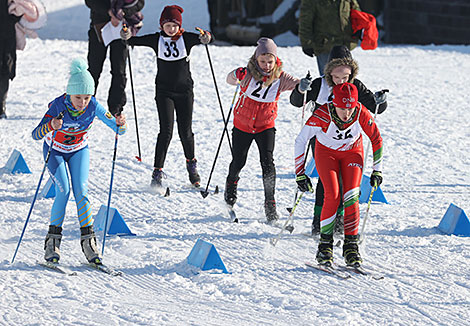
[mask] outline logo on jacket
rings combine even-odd
[[[63,128],[64,129],[69,131],[73,131],[78,129],[80,128],[80,124],[78,123],[64,123]]]
[[[362,165],[358,163],[350,163],[349,162],[348,167],[357,167],[361,169],[362,169]]]

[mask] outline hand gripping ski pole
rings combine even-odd
[[[225,133],[227,133],[228,137],[228,133],[227,126],[230,119],[231,112],[232,112],[236,97],[238,93],[240,87],[240,83],[238,80],[237,85],[232,101],[230,108],[228,113],[227,120],[224,121],[224,129],[221,136],[216,154],[213,163],[211,170],[205,190],[200,191],[203,198],[207,197],[209,193],[208,190],[213,172],[215,167],[216,163],[218,157]]]
[[[28,223],[35,203],[45,171],[50,157],[51,151],[53,147],[54,141],[57,131],[54,131],[53,134],[52,138],[51,143],[48,150],[43,168],[40,177],[35,194],[32,201],[23,229],[17,244],[17,246],[12,259],[11,263],[12,265],[14,261],[21,243]],[[62,119],[64,115],[65,114],[61,111],[57,117],[57,119]]]
[[[224,124],[227,125],[225,117],[219,92],[217,84],[210,54],[209,49],[207,44],[205,44],[205,47],[210,67],[216,92]],[[227,129],[225,128],[224,130],[226,133],[228,141],[229,146],[232,153],[233,155],[233,151],[229,134]],[[200,32],[200,34],[204,34],[205,32],[204,30],[198,27],[194,28]],[[227,117],[227,122],[229,119],[229,117]]]
[[[105,242],[106,238],[108,220],[111,201],[111,197],[113,181],[114,172],[115,164],[117,153],[117,149],[119,130],[119,126],[115,126],[117,127],[115,137],[114,151],[113,158],[112,166],[110,183],[108,199],[104,229],[103,234],[102,255],[104,255]]]
[[[283,233],[287,228],[288,230],[288,226],[292,226],[293,222],[293,215],[304,193],[302,191],[301,193],[298,197],[294,205],[290,211],[290,212],[289,216],[287,220],[284,224],[281,230],[275,239],[270,239],[270,244],[273,246],[275,246],[280,239]],[[293,227],[290,229],[293,230]]]
[[[129,71],[131,86],[131,90],[133,102],[134,116],[135,118],[136,132],[138,151],[138,156],[134,157],[140,162],[142,161],[140,145],[140,139],[139,134],[138,123],[136,107],[135,95],[133,81],[133,77],[132,70],[130,53],[128,43],[126,40],[126,47],[128,58]],[[126,24],[123,24],[123,30],[125,30],[128,28]]]
[[[377,188],[377,184],[375,184],[371,191],[368,201],[368,204],[365,215],[363,219],[362,226],[360,234],[360,237],[359,244],[362,244],[364,240],[365,236],[365,234],[364,234],[366,222],[368,218],[371,204],[372,198],[374,193]]]

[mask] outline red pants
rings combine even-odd
[[[343,197],[345,210],[344,219],[344,235],[358,235],[358,230],[360,217],[359,208],[359,197],[360,187],[363,165],[363,149],[362,142],[358,142],[359,146],[347,151],[339,151],[328,148],[316,141],[315,156],[316,167],[324,187],[324,203],[320,219],[321,229],[321,233],[332,234],[334,228],[337,209],[340,202],[339,172],[341,171],[341,175],[343,186]]]

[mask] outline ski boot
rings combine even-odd
[[[345,235],[344,239],[343,250],[343,256],[347,265],[350,266],[359,267],[362,262],[361,255],[360,257],[358,245],[359,235]]]
[[[191,183],[194,187],[200,187],[200,183],[201,179],[198,173],[197,168],[197,161],[194,157],[192,160],[186,160],[186,167],[189,175],[189,179]]]
[[[50,225],[48,233],[46,236],[44,248],[45,252],[45,257],[44,255],[45,260],[50,262],[57,263],[60,258],[60,245],[62,236],[61,231],[62,233],[62,228],[54,225]]]
[[[80,228],[81,232],[81,236],[80,240],[82,251],[85,255],[88,262],[93,263],[98,265],[103,263],[102,262],[97,246],[96,238],[95,234],[93,230],[93,226],[84,227]]]
[[[320,239],[316,256],[316,259],[319,265],[331,265],[333,261],[333,235],[330,235],[322,233],[320,235]]]
[[[154,168],[152,175],[151,187],[162,187],[162,184],[163,172],[161,168]]]
[[[233,207],[237,200],[237,188],[239,179],[238,177],[234,179],[230,178],[230,176],[228,176],[226,180],[224,199],[227,205],[231,207]]]
[[[265,214],[267,219],[267,223],[270,224],[274,224],[279,218],[279,217],[276,211],[276,204],[275,200],[265,200],[264,209],[265,207]]]

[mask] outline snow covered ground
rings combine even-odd
[[[63,30],[43,29],[39,40],[29,40],[25,51],[18,53],[18,75],[12,83],[7,103],[9,120],[0,120],[0,166],[4,165],[15,147],[21,152],[33,173],[12,175],[0,170],[0,321],[0,325],[235,325],[470,325],[470,238],[443,235],[436,228],[451,202],[470,213],[469,197],[470,185],[469,165],[468,86],[470,82],[470,46],[381,46],[375,51],[353,50],[360,67],[359,78],[373,90],[389,88],[389,109],[377,118],[384,140],[384,183],[381,188],[390,204],[373,203],[367,224],[365,245],[362,249],[365,265],[384,272],[386,279],[378,280],[359,276],[343,280],[306,268],[303,263],[314,258],[317,242],[301,234],[309,231],[314,204],[313,195],[305,195],[294,216],[295,231],[283,236],[274,249],[268,243],[280,231],[258,221],[264,219],[262,182],[257,150],[254,145],[240,179],[240,197],[236,207],[241,223],[229,224],[221,194],[204,198],[189,187],[182,149],[175,129],[165,167],[168,177],[164,181],[171,189],[171,196],[166,198],[149,190],[158,122],[154,99],[155,55],[150,49],[136,48],[131,52],[143,163],[137,162],[135,122],[129,83],[127,113],[129,132],[119,139],[111,207],[117,208],[136,237],[107,237],[104,261],[125,273],[119,278],[83,268],[75,203],[70,200],[65,221],[61,262],[78,272],[78,276],[65,276],[38,266],[35,262],[42,258],[52,199],[37,200],[15,263],[10,263],[32,201],[43,166],[41,142],[32,141],[31,132],[46,111],[47,103],[65,91],[71,58],[86,57],[88,12],[81,1],[44,1],[49,11],[49,24],[82,31],[79,37],[54,37]],[[223,128],[221,115],[204,47],[193,48],[191,67],[195,84],[194,130],[199,168],[205,187]],[[296,186],[293,169],[293,142],[301,126],[301,110],[290,106],[287,93],[280,98],[275,157],[278,175],[276,196],[283,221],[288,217],[285,208],[292,206]],[[114,134],[97,120],[90,134],[91,157],[89,195],[94,212],[107,203],[114,144]],[[229,109],[235,88],[224,83],[230,69],[245,65],[255,47],[209,47],[225,112]],[[186,259],[198,238],[215,245],[230,274],[211,271],[202,272],[186,264]],[[316,62],[304,55],[299,46],[278,49],[287,72],[301,78],[309,70],[317,76]],[[198,24],[208,28],[207,4],[197,7],[188,1],[178,1],[186,10],[183,16],[188,31]],[[230,160],[229,148],[225,140],[209,188],[223,187]],[[98,100],[105,104],[110,78],[107,62],[97,94]],[[149,1],[156,21],[162,8]],[[335,259],[341,263],[341,248],[335,248]],[[198,19],[188,24],[191,10]],[[153,13],[145,13],[148,20]]]

